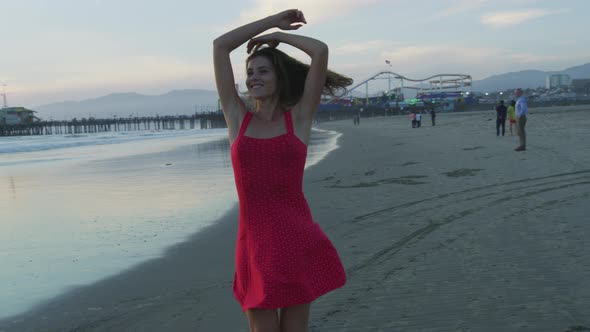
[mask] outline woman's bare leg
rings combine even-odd
[[[310,303],[307,304],[297,305],[281,309],[280,318],[280,324],[281,332],[308,332],[308,326],[310,307]]]
[[[253,332],[281,332],[279,321],[278,312],[276,309],[249,309],[246,313],[248,319],[250,331]]]

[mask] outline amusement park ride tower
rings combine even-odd
[[[6,90],[6,84],[3,84],[3,94],[2,92],[3,100],[3,107],[1,108],[7,108]]]

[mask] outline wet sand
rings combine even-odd
[[[518,143],[516,136],[496,137],[494,112],[482,112],[438,115],[436,128],[431,126],[429,117],[423,117],[422,128],[412,129],[408,117],[362,118],[360,126],[353,126],[352,120],[324,123],[319,127],[341,132],[338,149],[306,171],[305,192],[314,216],[339,250],[348,275],[348,285],[321,298],[313,304],[310,331],[590,331],[590,247],[586,242],[590,229],[588,203],[590,199],[590,106],[547,109],[532,109],[527,124],[528,143],[526,152],[513,152]],[[1,331],[247,331],[246,319],[232,296],[233,258],[237,213],[235,207],[220,222],[168,251],[165,256],[93,285],[77,289],[26,314],[0,322]]]

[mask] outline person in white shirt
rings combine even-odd
[[[417,127],[421,127],[421,121],[422,115],[420,111],[419,110],[416,114],[416,117]]]
[[[528,109],[526,100],[524,96],[523,97],[523,92],[521,88],[515,89],[515,95],[517,99],[515,109],[517,125],[516,127],[519,138],[520,145],[513,150],[518,151],[526,151],[526,140],[525,127],[527,120]]]

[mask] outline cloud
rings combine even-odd
[[[352,54],[368,52],[380,52],[384,49],[396,46],[400,43],[388,40],[369,40],[367,41],[349,43],[332,48],[330,53],[343,55],[344,54]]]
[[[171,57],[162,57],[139,55],[108,59],[104,59],[90,66],[85,62],[56,65],[53,70],[61,75],[46,75],[42,78],[38,77],[34,80],[16,82],[7,86],[11,93],[23,100],[42,100],[57,101],[50,95],[68,91],[74,94],[79,91],[106,91],[110,92],[125,91],[135,91],[165,86],[171,89],[175,86],[179,88],[196,87],[214,89],[214,84],[205,87],[201,82],[214,82],[213,71],[210,64],[187,63]]]
[[[208,38],[212,38],[223,34],[235,28],[235,26],[230,27],[228,26],[214,25],[203,23],[195,23],[181,30],[188,35],[195,36],[207,36]]]
[[[544,63],[548,63],[557,61],[561,59],[561,57],[552,55],[543,55],[528,53],[515,53],[506,55],[506,59],[522,64],[529,64]]]
[[[485,15],[481,17],[481,23],[495,28],[509,27],[510,26],[521,24],[527,21],[547,16],[566,12],[571,11],[567,9],[563,10],[532,9],[527,9],[523,10],[518,10],[503,12],[498,12]]]
[[[386,59],[389,59],[394,67],[402,68],[407,67],[418,67],[425,64],[432,67],[439,67],[442,72],[446,66],[455,67],[465,65],[465,68],[476,66],[482,66],[482,64],[507,63],[515,65],[521,65],[550,63],[564,58],[556,55],[546,55],[530,53],[519,53],[511,52],[505,49],[488,47],[480,48],[451,45],[436,45],[434,46],[411,46],[402,48],[393,52],[383,52],[381,56]]]
[[[532,53],[512,52],[503,48],[485,47],[480,48],[457,45],[438,44],[426,46],[412,45],[392,51],[384,51],[372,57],[366,57],[361,61],[353,61],[339,54],[333,53],[333,69],[351,77],[358,83],[379,72],[390,70],[413,79],[421,79],[439,74],[450,73],[471,75],[475,79],[480,79],[495,74],[531,68],[542,70],[554,70],[577,64],[587,59],[588,52],[565,55],[556,54],[546,55]],[[371,81],[369,89],[377,89],[386,87],[387,79],[385,82]],[[384,63],[384,59],[391,60],[391,68]]]
[[[69,89],[67,88],[93,87],[103,85],[141,85],[147,82],[155,83],[184,78],[188,76],[202,75],[206,73],[213,73],[209,65],[200,65],[189,63],[184,63],[174,58],[138,55],[140,56],[126,56],[118,58],[107,59],[89,66],[84,62],[70,64],[58,71],[62,73],[67,73],[60,77],[53,78],[51,88]]]
[[[306,18],[307,22],[312,23],[322,22],[330,19],[347,15],[361,8],[371,6],[384,0],[365,0],[363,1],[353,0],[262,0],[256,0],[254,6],[250,10],[244,11],[240,14],[240,25],[257,20],[266,16],[275,14],[286,9],[298,9],[302,10]]]
[[[453,3],[433,16],[434,19],[441,18],[445,18],[447,17],[465,13],[479,8],[490,0],[454,0]]]
[[[404,47],[392,52],[383,52],[382,57],[390,60],[393,65],[397,63],[402,64],[408,64],[417,65],[427,63],[454,63],[479,62],[482,58],[486,58],[492,56],[497,56],[500,50],[489,48],[484,48],[466,47],[450,45],[435,45],[431,46],[410,46]]]

